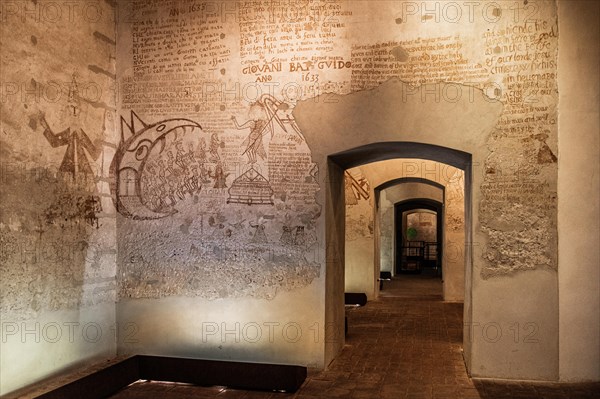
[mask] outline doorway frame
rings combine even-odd
[[[383,141],[364,145],[327,155],[327,175],[325,197],[325,256],[326,260],[325,281],[325,326],[333,326],[338,332],[344,324],[345,313],[344,309],[345,221],[344,174],[346,169],[374,162],[392,159],[418,159],[435,161],[461,169],[464,173],[465,252],[465,275],[464,318],[465,322],[471,321],[472,301],[472,283],[473,263],[472,248],[473,226],[473,187],[472,154],[459,150],[434,144],[406,141]],[[327,366],[341,351],[345,343],[344,335],[337,335],[335,339],[325,343],[324,354],[324,362]],[[463,349],[468,369],[470,369],[471,346],[468,340],[463,339]]]
[[[403,213],[413,210],[420,209],[430,210],[436,212],[436,230],[438,266],[442,267],[443,253],[444,231],[443,227],[444,219],[444,204],[435,200],[424,198],[415,198],[413,199],[408,199],[394,204],[394,222],[395,234],[394,257],[394,269],[396,274],[399,274],[398,253],[398,248],[402,246],[402,235],[404,232],[406,226],[403,226]]]
[[[442,204],[445,205],[446,201],[446,187],[443,185],[433,180],[419,177],[402,177],[400,178],[390,180],[381,184],[374,189],[375,201],[374,226],[377,226],[376,231],[378,236],[375,237],[375,264],[379,270],[381,269],[380,256],[380,239],[381,239],[378,226],[381,226],[380,214],[379,212],[381,205],[381,192],[385,190],[401,184],[410,183],[423,184],[438,188],[441,192]],[[393,259],[392,274],[395,275],[396,267],[396,235],[395,223],[394,225],[392,244],[393,249],[392,254]]]

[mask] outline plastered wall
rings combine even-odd
[[[559,165],[558,204],[559,260],[560,370],[560,378],[567,381],[600,380],[600,290],[598,286],[600,278],[598,243],[600,239],[600,214],[598,196],[600,191],[599,136],[599,105],[598,89],[599,75],[598,68],[600,56],[598,46],[587,47],[598,35],[599,4],[580,1],[572,2],[560,1],[559,6],[559,27],[561,32],[558,75],[560,112],[559,117]],[[582,229],[572,229],[577,224],[586,226]],[[589,80],[580,78],[589,75]]]
[[[478,33],[478,24],[469,25],[470,33],[463,44],[464,57],[482,57],[479,63],[486,70],[485,81],[494,81],[503,86],[515,88],[521,97],[512,103],[507,96],[499,102],[489,101],[491,92],[480,92],[471,99],[465,96],[453,103],[435,100],[434,89],[449,90],[450,84],[421,85],[417,96],[406,95],[411,86],[393,79],[371,89],[333,97],[334,101],[318,104],[314,101],[306,101],[296,106],[294,114],[299,125],[313,147],[313,156],[318,160],[330,154],[378,141],[412,141],[436,144],[465,151],[473,155],[472,194],[472,221],[473,235],[468,238],[473,247],[470,294],[465,320],[466,325],[480,328],[470,336],[466,356],[473,375],[553,379],[558,375],[556,294],[557,281],[556,270],[556,236],[555,218],[556,165],[545,146],[556,152],[556,108],[555,71],[544,76],[552,89],[539,93],[540,111],[534,111],[522,98],[531,95],[532,85],[514,85],[511,69],[535,67],[536,73],[545,68],[554,71],[556,66],[555,7],[554,3],[544,3],[539,8],[547,24],[511,29],[487,26]],[[524,35],[529,28],[533,30],[526,40],[543,35],[548,51],[542,51],[544,65],[519,57],[527,66],[498,66],[509,59],[498,58],[503,49],[504,34]],[[536,323],[543,338],[534,343],[511,340],[509,334],[489,335],[496,326],[507,332],[517,322],[521,330],[526,323]],[[420,18],[414,22],[412,34],[451,31],[451,24],[425,25]],[[390,34],[401,31],[407,41],[412,32],[400,22],[397,31],[388,26]],[[549,130],[549,140],[531,138],[538,129]],[[532,112],[542,113],[535,124],[524,118]],[[526,209],[537,217],[524,219],[520,213]],[[382,23],[380,31],[376,26],[371,32],[385,36]],[[335,140],[338,131],[344,132],[343,143]],[[527,291],[522,288],[534,284],[539,291]],[[529,244],[534,239],[544,245]],[[364,35],[357,42],[368,40]],[[532,171],[523,179],[522,173]],[[488,43],[489,47],[480,47],[482,43]],[[497,300],[505,297],[509,300],[504,302]],[[502,362],[491,360],[504,357]],[[479,37],[477,44],[470,40]],[[546,206],[532,206],[542,203]]]
[[[327,222],[344,220],[337,200],[339,176],[327,165],[326,156],[373,141],[411,141],[442,145],[473,154],[473,237],[483,250],[473,257],[473,308],[469,308],[477,323],[497,322],[507,326],[515,317],[493,303],[498,292],[485,286],[500,280],[500,292],[512,293],[510,278],[538,284],[529,269],[550,273],[544,291],[556,284],[555,186],[556,182],[555,70],[556,66],[556,8],[553,2],[538,2],[515,14],[508,5],[482,7],[460,21],[449,21],[440,2],[437,17],[412,2],[335,2],[270,4],[266,2],[226,3],[150,2],[122,2],[118,27],[117,75],[120,84],[119,110],[122,138],[111,168],[118,213],[119,321],[135,323],[147,314],[136,343],[123,345],[121,351],[153,350],[159,340],[152,331],[164,329],[163,313],[175,321],[160,341],[178,343],[159,345],[161,353],[188,351],[218,358],[226,347],[228,359],[250,356],[266,360],[326,365],[344,341],[339,334],[343,322],[338,293],[343,284],[344,249],[336,237],[343,236],[346,226]],[[530,347],[514,356],[535,357],[544,370],[513,371],[507,364],[487,368],[495,353],[504,353],[509,342],[489,344],[480,336],[473,343],[475,374],[548,378],[547,367],[556,367],[556,350],[548,351],[556,336],[556,317],[549,317],[547,347]],[[244,339],[235,342],[237,312],[220,304],[231,300],[235,309],[257,320],[239,322],[240,335],[246,322],[255,322],[262,327],[261,344],[266,340],[265,320],[300,324],[303,341],[284,354],[285,339],[273,343],[269,352]],[[521,292],[517,300],[537,304],[539,298]],[[177,312],[162,301],[181,303]],[[313,326],[321,333],[316,342],[310,334]],[[533,11],[538,23],[524,22]],[[536,321],[536,314],[525,314],[526,319]],[[216,323],[220,330],[209,334]],[[523,218],[534,211],[536,218]],[[554,363],[546,360],[554,352]]]
[[[120,346],[122,352],[150,351],[167,354],[191,354],[202,357],[323,365],[324,323],[322,258],[326,252],[317,228],[324,201],[317,202],[319,168],[311,159],[311,152],[291,113],[293,105],[274,85],[301,78],[300,74],[287,75],[290,56],[275,57],[275,44],[269,45],[269,29],[276,29],[266,17],[268,13],[259,3],[246,7],[230,2],[146,2],[120,3],[120,12],[131,17],[118,23],[118,75],[123,93],[119,100],[123,137],[112,165],[113,192],[117,200],[119,249],[119,322],[139,325],[138,341]],[[270,84],[272,91],[262,90]]]
[[[346,171],[344,175],[345,202],[346,206],[345,213],[345,292],[351,292],[366,293],[369,300],[376,298],[377,283],[374,275],[378,273],[375,269],[375,250],[374,239],[375,235],[374,214],[375,200],[373,190],[368,180],[362,173],[361,168],[353,168]]]
[[[0,6],[1,85],[1,132],[0,140],[1,188],[0,213],[0,307],[1,331],[0,354],[0,394],[6,393],[64,370],[110,357],[116,354],[116,252],[116,234],[115,211],[109,188],[109,166],[117,144],[115,92],[115,11],[108,2],[63,2],[42,1],[4,1]]]
[[[579,153],[569,132],[598,129],[566,106],[560,137],[557,128],[557,64],[567,90],[564,105],[573,101],[580,89],[571,85],[571,71],[588,71],[578,56],[557,57],[558,45],[567,52],[578,49],[558,40],[565,32],[580,32],[579,17],[588,14],[586,4],[572,9],[554,1],[459,2],[363,1],[267,2],[119,1],[115,16],[112,2],[53,3],[41,1],[2,1],[2,138],[0,154],[2,158],[2,331],[10,342],[2,342],[2,392],[10,391],[84,359],[136,352],[306,364],[322,367],[334,358],[343,345],[343,317],[345,210],[344,168],[327,161],[329,155],[371,143],[397,141],[428,143],[471,153],[472,167],[465,176],[467,240],[465,288],[465,358],[473,376],[554,380],[560,372],[564,379],[597,378],[597,358],[576,365],[574,359],[586,350],[573,335],[559,333],[559,302],[562,332],[581,320],[587,327],[578,335],[594,345],[598,321],[575,304],[597,301],[597,285],[579,291],[580,281],[598,266],[594,258],[582,260],[580,269],[564,275],[557,249],[557,178],[580,181],[568,154]],[[22,339],[23,324],[40,321],[40,340],[65,323],[99,323],[103,339],[93,343],[31,343],[36,331]],[[564,185],[561,209],[584,209]],[[598,148],[587,144],[584,153],[594,160]],[[115,322],[115,334],[109,339],[103,326]],[[565,249],[576,244],[563,234]],[[363,153],[364,159],[377,160],[377,154]],[[585,51],[590,66],[596,53]],[[559,143],[568,156],[560,161]],[[557,173],[559,160],[566,174]]]

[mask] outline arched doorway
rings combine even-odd
[[[425,267],[431,267],[438,270],[442,267],[444,234],[443,227],[443,203],[429,199],[423,198],[405,200],[395,204],[394,211],[394,217],[396,230],[395,239],[395,272],[398,273],[414,271],[419,272]],[[427,210],[433,212],[435,219],[435,235],[431,237],[427,236],[418,236],[419,232],[407,222],[407,216],[414,215],[420,215],[422,210]],[[413,237],[410,236],[413,230],[409,229],[415,229],[417,236]]]
[[[346,169],[379,161],[407,158],[435,161],[452,166],[463,171],[464,175],[464,203],[465,227],[465,241],[469,242],[471,235],[472,214],[471,207],[471,155],[465,152],[449,148],[429,144],[410,142],[381,142],[362,146],[328,156],[328,180],[326,198],[326,257],[327,261],[326,280],[326,303],[325,316],[326,326],[344,325],[344,293],[345,213],[345,197],[344,176]],[[464,277],[465,285],[465,313],[469,308],[470,294],[471,255],[469,246],[465,245],[465,273]],[[343,339],[336,342],[326,343],[326,362],[334,358],[343,345]]]

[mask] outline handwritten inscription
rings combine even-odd
[[[358,45],[352,47],[351,60],[353,66],[352,73],[352,90],[360,90],[372,88],[393,77],[397,77],[404,81],[414,84],[422,84],[441,81],[450,82],[474,82],[488,78],[486,69],[479,63],[468,60],[462,52],[463,46],[459,36],[441,36],[443,37],[419,38],[413,40],[384,42],[371,45]]]

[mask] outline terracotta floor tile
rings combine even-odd
[[[155,383],[141,383],[130,386],[113,397],[118,399],[157,398],[203,398],[210,397],[240,399],[251,399],[255,398],[278,399],[352,398],[359,399],[492,399],[507,398],[550,399],[597,398],[600,391],[600,384],[569,384],[470,379],[466,372],[462,354],[462,304],[442,302],[440,279],[423,274],[400,277],[386,283],[379,299],[359,308],[349,308],[347,312],[349,331],[343,351],[325,371],[309,369],[307,381],[297,393],[250,392],[226,389],[221,391],[211,388]]]

